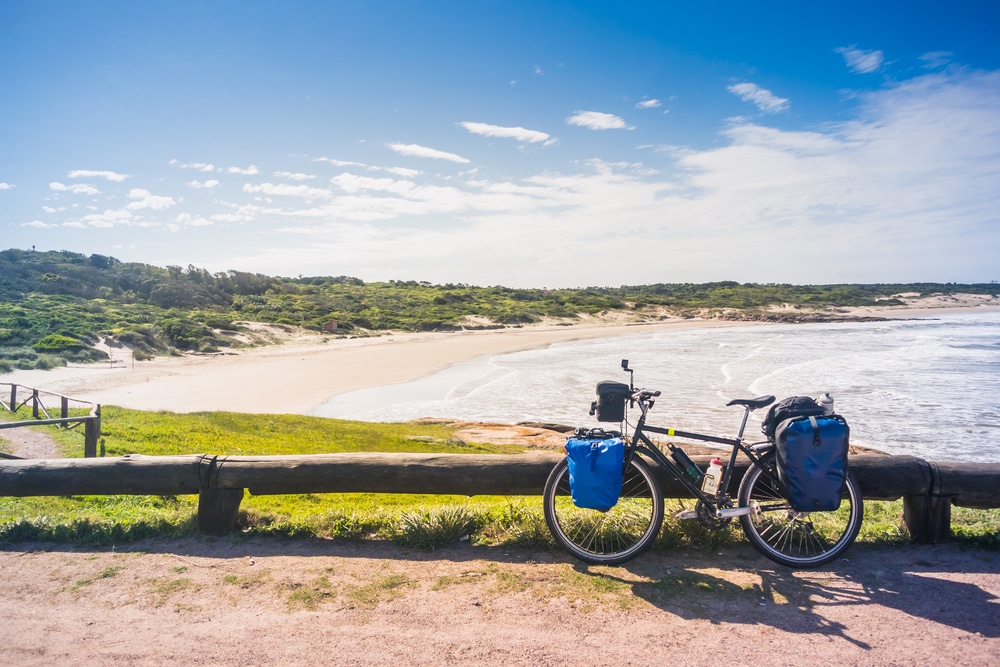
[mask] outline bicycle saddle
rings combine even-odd
[[[734,399],[727,403],[727,406],[740,405],[745,406],[753,410],[767,406],[775,401],[775,396],[770,395],[749,399]]]

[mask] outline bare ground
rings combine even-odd
[[[0,445],[10,453],[21,458],[30,459],[36,459],[55,458],[58,453],[58,445],[49,434],[39,428],[33,427],[22,427],[18,428],[3,429],[0,439]]]
[[[748,547],[731,548],[722,553],[684,552],[644,556],[622,567],[586,567],[555,551],[477,547],[464,543],[431,554],[379,542],[354,543],[320,540],[190,538],[136,543],[121,549],[93,549],[34,544],[9,546],[0,553],[0,665],[62,665],[300,665],[471,664],[475,665],[824,664],[853,665],[995,665],[1000,663],[1000,556],[995,552],[961,550],[953,545],[883,549],[856,548],[844,559],[818,571],[794,571],[772,564]]]

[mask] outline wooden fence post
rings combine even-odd
[[[61,402],[61,418],[67,418],[69,411],[68,404],[69,406],[69,399],[65,396],[60,396]],[[68,428],[68,425],[63,425],[63,428]]]
[[[97,446],[101,431],[100,405],[97,404],[85,423],[85,437],[84,458],[93,458],[97,456]]]
[[[11,387],[10,401],[9,408],[12,413],[16,411],[17,389],[17,384],[12,384]]]
[[[37,389],[32,389],[32,415],[34,419],[39,419],[39,397]]]
[[[911,536],[912,542],[920,544],[936,544],[946,541],[950,538],[950,523],[952,498],[948,496],[935,496],[931,494],[917,496],[903,496],[903,520]]]
[[[903,496],[903,518],[913,542],[921,544],[936,544],[950,540],[951,535],[950,522],[953,496],[942,492],[943,475],[939,464],[932,462],[926,462],[930,478],[927,494]]]
[[[208,489],[202,488],[199,493],[198,512],[198,531],[205,535],[223,536],[227,535],[235,529],[238,517],[240,504],[244,495],[244,489]]]
[[[221,536],[227,535],[235,529],[244,492],[243,488],[218,488],[219,456],[204,455],[199,469],[200,483],[197,526],[200,533],[208,535]]]

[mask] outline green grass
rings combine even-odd
[[[234,539],[254,535],[348,539],[384,539],[415,548],[436,549],[466,537],[474,544],[556,548],[543,519],[540,497],[460,496],[356,493],[352,494],[304,494],[245,497]],[[456,439],[453,430],[440,424],[377,424],[292,415],[252,415],[218,412],[184,414],[130,410],[109,406],[104,408],[102,442],[108,457],[134,453],[148,455],[189,454],[249,455],[377,451],[390,452],[510,453],[521,451],[519,447],[466,443]],[[183,537],[196,532],[197,496],[74,496],[70,497],[0,497],[0,542],[46,541],[106,546],[153,537]],[[676,522],[673,516],[682,503],[667,500],[665,525],[653,551],[667,552],[679,549],[713,550],[745,542],[737,521],[718,531],[703,528],[697,521]],[[865,502],[866,516],[857,544],[876,546],[909,544],[909,536],[902,521],[902,502],[869,502]],[[953,507],[952,526],[955,541],[964,546],[1000,550],[1000,510],[975,510]],[[53,427],[32,427],[46,430],[61,445],[65,456],[83,456],[83,430],[66,431]],[[0,412],[0,419],[30,419],[30,410],[24,407],[16,416]]]

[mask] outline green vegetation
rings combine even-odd
[[[269,535],[350,539],[385,539],[416,548],[433,549],[467,539],[478,544],[554,548],[538,497],[472,497],[390,494],[299,494],[249,497],[242,501],[238,535]],[[451,428],[438,424],[376,424],[291,415],[249,415],[215,412],[184,415],[106,407],[103,414],[104,445],[109,456],[128,454],[163,455],[203,453],[247,455],[369,451],[394,452],[513,453],[520,448],[461,442]],[[197,496],[76,496],[58,497],[0,498],[0,542],[44,541],[108,545],[155,537],[180,537],[194,534]],[[669,500],[664,528],[654,550],[700,549],[713,550],[744,542],[736,521],[721,531],[708,530],[691,521],[678,522],[673,516],[683,503]],[[902,523],[902,502],[866,502],[866,516],[856,548],[909,543],[909,537]],[[953,532],[959,544],[1000,550],[1000,510],[976,510],[954,507],[952,517]],[[61,445],[65,456],[82,456],[83,433],[38,426],[49,431]],[[0,418],[15,418],[1,413]]]
[[[996,284],[904,284],[804,286],[723,282],[564,289],[519,289],[410,281],[366,282],[348,276],[287,278],[233,271],[214,273],[193,266],[160,268],[99,255],[88,256],[70,252],[29,252],[11,249],[0,252],[0,373],[16,368],[45,368],[68,361],[104,360],[107,354],[93,346],[107,339],[132,347],[137,359],[183,352],[209,353],[256,342],[243,322],[261,322],[322,331],[326,322],[337,321],[339,333],[354,335],[386,330],[429,331],[516,326],[549,318],[571,319],[625,309],[638,317],[654,320],[667,314],[752,319],[783,319],[793,321],[828,317],[816,309],[900,303],[891,297],[900,293],[939,294],[967,293],[996,295]],[[763,310],[784,303],[801,309],[794,315],[779,315]]]

